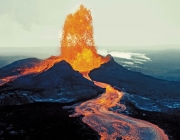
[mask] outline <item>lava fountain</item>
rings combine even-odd
[[[61,55],[59,56],[53,56],[41,62],[32,68],[29,68],[21,69],[21,73],[17,75],[13,76],[4,77],[3,79],[0,79],[0,86],[21,76],[34,73],[39,73],[49,69],[50,68],[56,63],[60,62],[60,61],[64,60],[70,64],[74,70],[78,71],[84,74],[85,73],[89,73],[89,71],[95,68],[97,68],[102,64],[108,61],[110,57],[103,57],[98,54],[95,45],[93,37],[93,29],[92,18],[90,10],[87,10],[82,4],[79,9],[73,14],[69,14],[66,19],[63,28],[63,34],[61,40]]]
[[[88,10],[82,5],[81,5],[78,11],[73,14],[69,14],[66,19],[65,24],[64,22],[63,33],[61,43],[61,57],[69,63],[70,63],[73,68],[74,69],[82,73],[83,72],[88,72],[93,69],[96,68],[100,67],[100,65],[108,61],[108,57],[105,58],[97,54],[97,52],[94,41],[93,36],[93,29],[91,12]]]
[[[60,60],[64,60],[66,61],[71,65],[73,69],[78,71],[82,73],[87,73],[92,69],[100,67],[100,65],[108,61],[110,59],[107,57],[103,57],[98,54],[95,45],[93,37],[93,28],[91,12],[88,10],[82,5],[81,5],[78,11],[77,11],[73,14],[69,14],[66,18],[63,28],[63,32],[61,40],[61,48],[60,46],[61,52],[61,56],[51,57],[45,60],[32,69],[28,69],[23,72],[23,74],[34,73],[43,71],[50,68],[51,67],[56,63],[62,61]]]
[[[99,97],[85,102],[75,107],[75,113],[69,117],[74,117],[78,115],[84,115],[82,121],[88,125],[93,129],[98,132],[101,137],[101,140],[116,140],[117,138],[125,140],[168,140],[168,138],[161,129],[157,126],[148,122],[136,119],[120,114],[108,110],[114,106],[118,106],[122,109],[126,109],[124,105],[118,103],[123,95],[123,92],[117,90],[105,83],[93,81],[98,87],[106,88],[106,92]],[[66,19],[63,28],[63,33],[61,41],[61,55],[57,56],[51,57],[41,62],[34,67],[30,69],[26,69],[22,70],[21,74],[11,77],[7,77],[7,81],[10,81],[20,76],[28,74],[37,73],[47,70],[55,64],[63,60],[67,61],[74,69],[82,73],[87,79],[91,80],[88,74],[92,69],[97,68],[102,64],[107,62],[109,59],[109,57],[103,57],[97,54],[97,52],[94,41],[93,36],[93,28],[92,21],[91,12],[81,5],[78,11],[73,14],[69,14]],[[2,80],[6,81],[6,77]]]

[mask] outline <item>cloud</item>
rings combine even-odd
[[[51,25],[44,25],[32,24],[30,28],[30,31],[25,29],[22,24],[21,24],[17,22],[12,18],[11,18],[9,14],[5,14],[0,16],[0,22],[2,26],[0,26],[0,47],[52,47],[50,46],[55,47],[59,46],[59,28],[56,27]]]
[[[112,51],[108,53],[115,57],[127,59],[132,59],[132,54],[130,53],[122,52]]]
[[[8,14],[13,20],[19,24],[23,25],[23,28],[27,29],[28,31],[31,26],[31,24],[35,22],[37,20],[38,10],[37,4],[36,0],[19,0],[13,1],[15,0],[1,0],[0,3],[0,8],[1,8],[0,12],[0,16],[4,14]]]
[[[127,46],[122,48],[128,50],[137,49],[154,49],[165,48],[165,46],[161,47],[160,46],[148,47],[148,46],[160,44],[179,44],[180,28],[179,7],[180,3],[178,0],[174,0],[174,2],[160,2],[156,0],[147,1],[145,2],[141,0],[133,1],[135,0],[125,1],[121,0],[113,2],[109,0],[101,2],[97,2],[97,0],[84,0],[83,2],[87,8],[91,10],[92,15],[93,19],[94,33],[95,42],[97,45],[107,49],[115,49],[119,46]],[[35,46],[39,46],[48,45],[52,46],[57,45],[52,41],[48,40],[48,44],[46,39],[53,34],[56,34],[63,26],[66,15],[75,10],[82,1],[83,0],[53,0],[49,1],[39,0],[0,0],[0,27],[5,28],[0,33],[0,37],[1,36],[5,35],[12,39],[2,41],[2,39],[0,43],[0,47],[5,45],[8,46],[9,40],[13,40],[15,38],[19,38],[15,42],[16,46],[22,46],[27,47],[31,45]],[[40,41],[33,39],[37,41],[31,41],[32,35],[38,36],[41,35],[47,36],[42,38],[41,37]],[[50,33],[46,33],[46,27],[50,28],[57,28],[57,30]],[[129,54],[124,53],[118,54],[117,52],[113,52],[117,56],[121,55],[127,58],[130,57]],[[3,16],[8,16],[12,22],[5,20]],[[179,48],[179,46],[166,46],[166,48]],[[39,27],[39,29],[35,30],[34,26]],[[7,23],[9,29],[4,27]],[[56,42],[59,42],[59,38],[56,38]],[[24,40],[29,40],[29,42],[25,42]],[[41,31],[44,27],[45,31]],[[19,37],[23,36],[23,40]],[[164,10],[161,8],[165,8]]]
[[[15,0],[17,1],[11,0],[0,0],[0,47],[55,47],[59,46],[60,42],[60,29],[62,28],[66,14],[67,14],[66,6],[67,2],[63,1],[55,0],[44,2],[44,0]]]

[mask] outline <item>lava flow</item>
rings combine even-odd
[[[118,103],[123,95],[122,92],[115,89],[109,85],[104,83],[93,81],[95,85],[100,86],[98,87],[106,88],[106,92],[99,97],[95,99],[87,101],[74,108],[76,112],[73,116],[79,115],[83,115],[83,122],[87,124],[93,129],[98,132],[101,137],[101,140],[114,140],[118,138],[120,139],[127,140],[167,140],[168,138],[160,128],[150,123],[144,121],[131,118],[121,114],[115,113],[108,109],[114,106],[118,106],[121,110],[125,109],[125,106]],[[107,57],[103,57],[97,54],[97,52],[94,41],[93,36],[93,32],[92,19],[90,11],[86,9],[82,4],[78,11],[73,14],[68,15],[65,22],[63,29],[63,33],[61,43],[61,55],[57,56],[51,57],[41,62],[34,67],[29,69],[22,70],[21,74],[20,74],[15,77],[9,77],[8,82],[20,76],[33,73],[39,73],[49,69],[55,64],[63,60],[67,61],[74,69],[82,73],[87,79],[92,80],[88,76],[89,71],[95,68],[98,68],[101,64],[105,63],[110,59]],[[3,81],[6,81],[5,77]]]
[[[123,96],[123,92],[119,91],[115,89],[109,85],[104,83],[94,81],[95,84],[103,88],[106,88],[106,92],[99,97],[95,99],[90,100],[83,103],[78,106],[75,106],[75,109],[76,113],[72,115],[69,116],[71,117],[75,117],[80,115],[84,116],[82,120],[93,129],[98,132],[101,137],[101,140],[115,140],[119,138],[119,139],[126,140],[168,140],[168,138],[161,129],[157,126],[148,122],[141,120],[136,119],[117,113],[108,110],[108,109],[117,105],[120,110],[124,110],[127,108],[123,105],[118,103],[122,96]]]

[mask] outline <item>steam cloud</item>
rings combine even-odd
[[[123,61],[120,62],[123,63],[123,66],[131,65],[142,64],[146,62],[151,61],[151,59],[144,54],[140,53],[127,52],[117,51],[100,50],[99,50],[98,49],[98,54],[102,55],[103,56],[107,56],[105,55],[109,54],[114,57],[119,58]]]

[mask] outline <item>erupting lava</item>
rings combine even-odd
[[[43,61],[32,68],[23,69],[21,70],[21,74],[13,76],[6,77],[2,79],[0,79],[0,86],[19,77],[23,75],[35,73],[39,73],[49,69],[50,68],[56,63],[57,63],[63,60],[67,61],[72,67],[73,69],[78,71],[82,73],[89,73],[89,71],[95,68],[97,68],[102,64],[108,61],[109,61],[109,57],[103,57],[98,54],[95,45],[93,37],[93,30],[92,19],[90,10],[87,10],[82,4],[79,9],[73,14],[69,14],[66,19],[64,25],[63,30],[63,34],[61,40],[61,55],[59,56],[53,56]]]
[[[107,62],[109,58],[105,58],[97,54],[94,42],[93,35],[93,30],[92,19],[90,11],[86,9],[83,5],[81,5],[79,10],[73,14],[68,15],[65,22],[63,29],[64,29],[62,38],[61,43],[61,57],[69,63],[70,63],[73,68],[74,69],[79,71],[80,72],[87,72],[95,68],[97,68],[103,63]]]
[[[63,60],[67,61],[73,68],[73,69],[78,71],[82,73],[87,72],[95,68],[97,68],[102,64],[108,61],[110,59],[107,57],[103,57],[98,54],[95,45],[93,37],[93,30],[92,19],[90,11],[86,9],[83,5],[81,5],[78,11],[77,11],[73,14],[69,14],[66,19],[64,25],[63,30],[63,34],[61,40],[61,55],[56,57],[51,57],[45,60],[41,63],[39,64],[35,67],[31,69],[26,69],[23,73],[23,74],[36,73],[41,72],[48,69],[54,65],[54,64]]]

